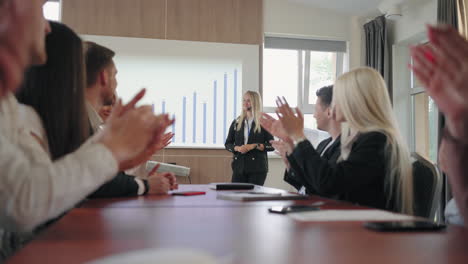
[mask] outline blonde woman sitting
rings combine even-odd
[[[304,181],[309,183],[315,190],[317,194],[327,197],[332,197],[366,206],[397,211],[412,214],[413,208],[412,165],[409,152],[400,135],[392,109],[386,85],[380,74],[371,68],[359,68],[344,74],[338,78],[334,87],[332,105],[335,119],[342,123],[341,146],[341,154],[335,163],[322,159],[319,154],[303,134],[303,117],[298,108],[294,112],[289,106],[285,99],[278,99],[278,112],[279,121],[271,122],[264,122],[263,126],[273,134],[289,144],[288,161],[303,173]]]

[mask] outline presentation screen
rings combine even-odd
[[[115,62],[118,70],[117,80],[118,82],[117,93],[124,101],[128,101],[142,88],[147,88],[147,93],[141,104],[151,104],[155,113],[167,113],[176,119],[176,123],[167,131],[174,131],[175,135],[171,147],[182,147],[219,148],[223,147],[231,123],[240,113],[242,105],[242,93],[248,90],[258,91],[259,77],[259,45],[253,45],[148,39],[99,36],[93,36],[85,35],[84,39],[98,43],[112,49],[116,52]]]

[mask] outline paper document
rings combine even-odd
[[[322,222],[331,221],[396,221],[413,220],[417,220],[417,218],[412,216],[394,213],[381,210],[322,210],[318,211],[306,212],[293,213],[287,214],[295,220],[308,222],[309,221],[324,221]]]

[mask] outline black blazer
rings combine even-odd
[[[322,155],[322,153],[327,145],[332,141],[331,137],[324,140],[319,143],[316,150],[321,156],[322,159],[327,161],[332,164],[336,163],[340,155],[341,151],[340,136],[339,135],[335,141],[332,144]],[[314,190],[312,186],[306,181],[303,181],[304,175],[297,175],[303,172],[300,170],[294,170],[299,166],[295,163],[293,167],[292,165],[289,170],[285,170],[284,177],[285,181],[293,186],[299,191],[304,185],[307,194],[317,194],[318,192]]]
[[[232,122],[229,131],[229,133],[225,142],[225,149],[233,153],[233,157],[232,168],[234,173],[264,173],[268,172],[268,163],[267,152],[275,149],[270,145],[270,140],[273,140],[273,136],[261,127],[261,132],[256,132],[252,129],[248,138],[247,144],[263,144],[265,147],[263,151],[256,149],[253,150],[244,154],[234,151],[234,147],[244,145],[244,121],[242,121],[242,127],[238,132],[236,129],[237,123],[237,119]],[[252,127],[255,128],[255,121],[252,122]]]
[[[98,188],[98,189],[88,196],[88,198],[112,198],[119,197],[134,196],[138,195],[138,189],[139,187],[136,181],[134,176],[128,175],[124,172],[120,171],[113,179],[107,182]],[[90,125],[90,135],[95,134]],[[147,181],[143,180],[145,187],[148,186]],[[147,192],[147,190],[144,191]]]
[[[379,132],[370,132],[359,135],[352,146],[350,154],[346,161],[336,162],[328,161],[320,157],[319,153],[312,146],[309,141],[304,141],[298,144],[291,155],[288,158],[295,170],[303,172],[297,175],[302,178],[302,181],[308,183],[317,194],[325,197],[329,197],[377,208],[394,210],[387,205],[384,190],[384,183],[388,165],[388,160],[385,151],[387,139],[385,135]]]

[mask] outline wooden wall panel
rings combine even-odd
[[[165,39],[165,33],[166,9],[165,4],[166,0],[62,0],[62,21],[76,31],[81,34],[116,36],[129,37],[156,38]]]
[[[213,182],[228,182],[231,180],[232,172],[231,166],[232,156],[228,151],[221,149],[173,149],[169,148],[162,151],[153,157],[152,160],[170,163],[176,163],[177,165],[186,166],[191,168],[190,176],[193,184],[205,184]],[[178,177],[179,183],[188,183],[188,179],[184,177]]]
[[[262,0],[192,0],[188,1],[184,0],[172,0],[167,2],[167,39],[233,43],[252,44],[261,44],[263,36],[263,17]]]

